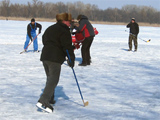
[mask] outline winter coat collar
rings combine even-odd
[[[61,22],[59,22],[55,23],[67,29],[69,29],[69,27],[63,23]]]
[[[81,21],[83,19],[87,19],[88,21],[88,17],[87,17],[84,15],[81,16]]]

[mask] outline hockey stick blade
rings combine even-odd
[[[25,52],[25,50],[21,52],[19,53],[21,54]]]
[[[89,102],[88,101],[86,102],[85,103],[83,99],[84,107],[85,107],[89,105]]]
[[[89,104],[88,100],[87,102],[84,103],[84,107],[88,106]]]
[[[150,39],[146,42],[150,42],[152,40]]]

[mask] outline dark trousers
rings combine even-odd
[[[47,78],[46,85],[44,89],[43,94],[41,96],[39,100],[44,102],[48,102],[52,99],[51,98],[53,99],[54,95],[53,97],[55,89],[59,81],[59,79],[61,68],[61,64],[53,62],[47,61],[43,61],[43,65],[46,73]]]
[[[132,34],[129,35],[129,40],[128,45],[129,43],[129,49],[132,50],[132,40],[133,40],[135,48],[135,50],[137,50],[138,44],[137,40],[137,36]]]
[[[85,39],[82,43],[81,53],[82,57],[82,63],[87,64],[91,63],[90,62],[91,57],[90,54],[90,48],[93,41],[93,37],[91,36],[87,38],[85,38]]]

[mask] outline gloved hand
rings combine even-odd
[[[39,31],[39,35],[41,32],[42,31]]]
[[[73,44],[72,46],[73,50],[76,49],[76,48]]]
[[[33,41],[33,38],[31,36],[31,41]]]
[[[67,61],[68,65],[72,68],[74,67],[74,62],[70,62],[68,58]]]

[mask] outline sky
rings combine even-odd
[[[106,9],[110,7],[111,8],[120,8],[125,5],[131,4],[145,6],[149,6],[154,8],[160,11],[160,0],[40,0],[38,1],[49,2],[54,2],[52,3],[60,2],[60,1],[65,3],[70,2],[82,1],[83,3],[88,4],[86,3],[94,4],[98,6],[98,8],[102,9]],[[31,2],[33,1],[31,0],[9,0],[13,3],[27,3],[28,1]],[[3,0],[0,0],[1,1]]]

